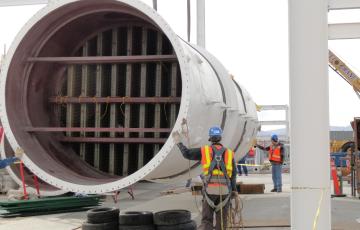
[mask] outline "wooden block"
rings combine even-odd
[[[239,184],[238,190],[239,194],[264,194],[265,186],[264,184]]]

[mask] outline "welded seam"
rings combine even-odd
[[[234,152],[236,152],[240,146],[243,140],[245,133],[246,133],[247,121],[245,121],[245,122],[242,133],[241,137],[239,141],[234,150]]]
[[[233,80],[235,84],[241,95],[244,108],[245,112],[246,114],[247,112],[247,107],[245,101],[245,100],[242,89],[241,88],[235,80]]]

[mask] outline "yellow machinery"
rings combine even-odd
[[[345,64],[342,60],[331,51],[329,49],[329,66],[337,73],[346,81],[350,84],[360,100],[360,80],[359,76],[352,71],[349,66]],[[358,154],[354,155],[355,159],[351,158],[351,150],[349,149],[353,148],[352,152],[359,147],[357,143],[353,144],[352,143],[352,147],[349,144],[346,148],[346,152],[348,152],[348,158],[353,160],[355,164],[355,172],[348,168],[342,168],[341,171],[343,176],[349,175],[350,173],[352,174],[351,178],[352,182],[351,182],[355,187],[352,186],[352,195],[355,196],[355,188],[360,195],[360,160]],[[340,142],[332,142],[330,147],[332,152],[338,152],[339,148],[341,144]],[[341,148],[343,152],[345,148],[346,142]],[[355,134],[357,129],[355,127]]]
[[[344,62],[337,56],[331,51],[329,49],[329,66],[337,73],[346,81],[352,86],[355,92],[358,96],[360,99],[360,79]]]

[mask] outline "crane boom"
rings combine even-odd
[[[360,80],[359,76],[352,71],[349,66],[344,63],[340,58],[331,51],[329,49],[329,66],[337,73],[346,81],[352,86],[355,92],[358,96],[360,99]]]

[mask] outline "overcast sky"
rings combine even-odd
[[[288,23],[287,0],[212,0],[206,2],[206,45],[208,50],[218,58],[231,73],[235,76],[237,81],[247,89],[257,104],[289,104],[288,59]],[[330,124],[334,126],[347,126],[354,116],[360,116],[360,101],[348,84],[329,69],[330,95]],[[9,47],[13,39],[21,28],[43,5],[34,5],[30,6],[4,7],[0,8],[0,45]],[[176,33],[186,39],[186,0],[158,0],[158,11],[164,17]],[[356,70],[360,68],[360,40],[347,40],[345,41],[329,41],[329,47]],[[360,11],[352,10],[346,13],[337,11],[329,13],[329,22],[360,22]],[[192,31],[191,42],[196,43],[195,11],[196,1],[192,0]],[[277,112],[275,117],[266,112],[260,119],[282,119],[282,115]],[[152,5],[152,0],[144,0],[147,4]],[[316,96],[316,92],[312,93]]]

